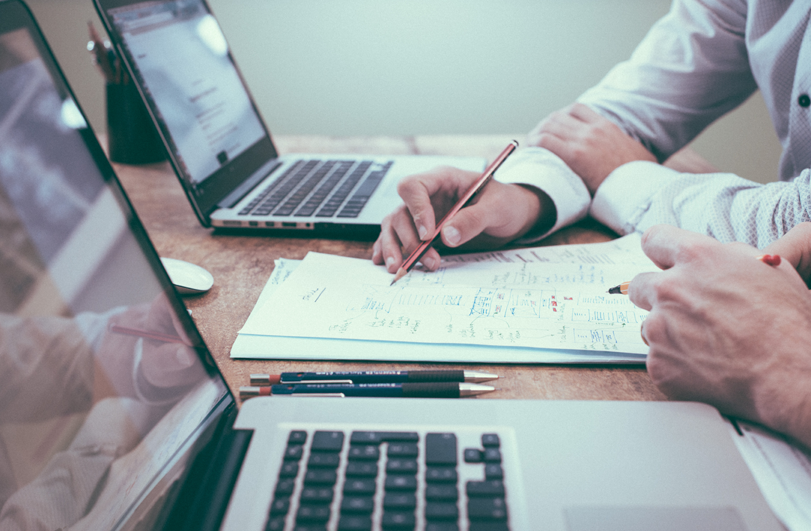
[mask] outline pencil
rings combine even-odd
[[[630,281],[626,281],[619,285],[611,288],[608,291],[609,294],[621,294],[626,295],[628,291],[628,288],[630,284]]]
[[[412,269],[433,243],[440,235],[442,230],[446,223],[452,219],[459,211],[470,203],[475,197],[489,182],[492,178],[495,172],[507,158],[518,146],[518,142],[513,140],[485,170],[476,182],[472,185],[443,218],[439,222],[430,238],[422,241],[399,268],[390,286],[392,286]]]
[[[782,260],[779,255],[773,255],[766,254],[754,257],[765,264],[775,267],[779,266]],[[629,280],[607,290],[609,294],[620,294],[627,295],[630,282]]]

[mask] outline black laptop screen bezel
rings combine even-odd
[[[211,227],[210,215],[224,198],[249,179],[271,160],[278,157],[278,153],[273,143],[272,138],[229,47],[228,58],[232,63],[254,111],[264,132],[264,137],[221,167],[217,171],[195,185],[177,158],[178,150],[166,125],[161,119],[154,101],[144,91],[145,82],[121,36],[113,23],[109,11],[113,9],[130,7],[138,4],[163,3],[172,0],[157,0],[153,2],[142,0],[94,0],[94,4],[99,15],[115,48],[133,79],[152,119],[164,143],[174,170],[201,224],[206,227]],[[199,0],[208,13],[212,14],[211,8],[205,0]]]

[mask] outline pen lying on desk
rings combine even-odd
[[[470,383],[437,382],[433,383],[381,383],[359,384],[278,384],[268,387],[240,387],[240,397],[244,399],[254,396],[265,396],[270,395],[277,396],[366,397],[419,398],[464,398],[494,391],[494,387],[480,384]]]
[[[464,370],[413,370],[411,371],[371,371],[311,372],[284,372],[279,375],[271,374],[251,374],[250,381],[252,386],[265,386],[282,383],[343,383],[347,384],[358,383],[380,383],[457,382],[479,383],[498,379],[498,375],[478,371]]]

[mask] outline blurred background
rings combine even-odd
[[[520,140],[543,116],[572,102],[579,94],[600,80],[615,63],[627,58],[655,20],[667,12],[670,0],[209,0],[267,125],[273,135],[323,135],[516,134]],[[103,31],[90,0],[28,0],[95,131],[105,132],[104,83],[86,51],[88,19]],[[751,100],[704,132],[691,147],[719,168],[762,183],[776,179],[780,147],[759,92]]]

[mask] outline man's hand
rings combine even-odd
[[[481,174],[448,167],[442,167],[428,172],[407,177],[398,184],[398,192],[404,203],[382,221],[380,235],[374,245],[372,259],[375,264],[386,266],[389,272],[396,272],[403,260],[424,239],[429,239],[439,221],[478,178]],[[505,184],[492,180],[480,194],[475,203],[461,210],[444,227],[441,234],[442,244],[454,248],[470,242],[479,248],[494,248],[519,237],[533,228],[544,232],[553,226],[555,219],[554,204],[546,194],[517,185]],[[420,260],[428,270],[436,270],[440,264],[439,253],[431,247]]]
[[[530,132],[527,140],[529,145],[538,146],[549,150],[559,157],[577,174],[581,177],[592,195],[610,173],[623,164],[634,161],[641,160],[656,162],[656,158],[640,143],[627,135],[612,122],[583,104],[575,103],[570,106],[552,113]]]
[[[756,421],[792,436],[811,449],[811,355],[807,352],[811,339],[811,298],[804,282],[791,265],[795,256],[808,256],[811,241],[797,236],[808,231],[808,227],[797,228],[769,250],[779,249],[788,258],[776,267],[765,264],[755,258],[764,252],[743,244],[722,244],[708,237],[664,225],[651,228],[643,237],[643,250],[664,272],[639,274],[630,284],[629,293],[632,302],[650,312],[642,327],[642,335],[650,347],[647,363],[648,371],[655,384],[671,398],[707,402],[727,414]]]

